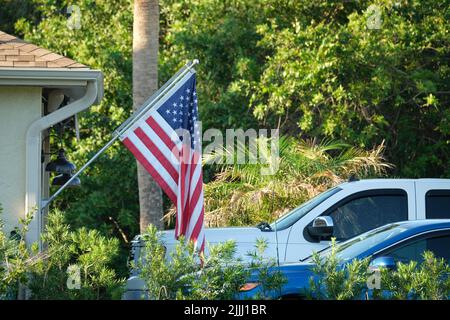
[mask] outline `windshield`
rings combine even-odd
[[[336,250],[338,259],[345,262],[354,258],[366,251],[367,249],[372,247],[407,230],[407,227],[403,228],[398,224],[390,224],[365,233],[359,236],[353,238],[341,243],[336,246]],[[320,253],[320,255],[323,259],[331,254],[331,247],[330,247]],[[311,261],[311,256],[307,259]]]
[[[343,189],[336,187],[324,192],[314,197],[300,206],[296,208],[289,213],[283,216],[275,222],[270,225],[272,229],[282,230],[287,228],[291,226],[310,211],[333,195]]]

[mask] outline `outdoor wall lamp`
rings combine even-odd
[[[67,160],[64,149],[58,149],[58,154],[56,159],[51,161],[46,165],[45,170],[48,172],[55,172],[60,174],[54,178],[51,185],[59,185],[59,186],[63,185],[72,178],[72,174],[76,171],[76,166],[72,163]],[[80,186],[81,182],[79,178],[75,176],[75,179],[72,179],[68,187],[76,187]]]
[[[63,150],[62,148],[58,150],[58,154],[56,159],[49,162],[46,166],[45,170],[48,172],[55,172],[61,174],[66,173],[64,174],[69,174],[73,173],[76,169],[76,166],[72,163],[67,160],[64,149]]]
[[[52,185],[57,186],[61,186],[65,184],[72,178],[72,174],[68,174],[64,173],[55,177],[52,181]],[[80,178],[76,177],[75,178],[71,180],[67,187],[79,187],[81,184]]]

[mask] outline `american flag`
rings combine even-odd
[[[175,233],[177,239],[183,234],[187,240],[193,241],[200,252],[204,251],[205,242],[204,227],[204,209],[201,158],[201,131],[198,113],[195,72],[188,72],[158,103],[147,112],[120,136],[121,140],[143,166],[151,175],[175,205],[177,210]]]

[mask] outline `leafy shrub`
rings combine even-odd
[[[203,258],[203,265],[197,272],[187,275],[186,278],[189,282],[188,284],[189,292],[186,297],[178,296],[178,298],[187,299],[199,299],[203,300],[210,299],[220,300],[227,299],[233,299],[246,280],[248,273],[244,266],[235,256],[235,244],[231,240],[224,243],[210,247],[210,253]],[[196,266],[198,269],[198,262]]]
[[[236,247],[234,242],[230,241],[209,247],[209,254],[202,256],[195,250],[193,244],[181,238],[174,249],[166,260],[166,250],[158,232],[154,227],[150,226],[144,235],[145,247],[145,252],[141,257],[141,261],[132,267],[141,269],[141,276],[145,281],[150,299],[194,299],[209,300],[232,299],[239,293],[239,289],[245,284],[253,268],[258,268],[260,276],[257,281],[270,290],[283,285],[283,278],[279,272],[270,273],[266,271],[274,266],[274,261],[262,259],[262,254],[266,246],[260,241],[256,252],[249,253],[253,258],[249,265],[245,264],[240,257],[236,257]]]
[[[45,231],[42,235],[43,249],[38,252],[36,243],[29,248],[24,240],[32,214],[20,220],[20,228],[16,230],[12,236],[7,235],[0,220],[0,299],[13,299],[17,298],[20,283],[23,288],[27,287],[28,297],[32,299],[112,299],[121,297],[123,279],[119,279],[111,265],[118,253],[119,248],[118,239],[106,239],[97,231],[84,228],[73,230],[65,223],[63,214],[58,210],[48,215],[48,223]],[[69,288],[71,272],[74,268],[79,271],[80,287]]]
[[[108,239],[100,235],[99,231],[82,228],[72,231],[68,225],[64,223],[64,216],[60,211],[56,211],[48,216],[48,223],[42,239],[46,247],[40,258],[29,271],[29,279],[28,286],[31,291],[31,299],[105,299],[120,298],[121,292],[122,280],[117,279],[115,272],[111,265],[114,258],[118,253],[119,247],[117,239]],[[75,267],[80,272],[80,288],[69,288],[68,284],[70,273],[70,269]]]
[[[15,236],[12,237],[6,234],[3,221],[0,218],[0,299],[14,299],[17,295],[19,283],[26,281],[26,273],[33,261],[30,257],[24,238],[30,218],[30,216],[21,221],[21,228],[15,232]],[[0,214],[2,213],[2,209],[0,205]]]
[[[381,270],[381,290],[374,293],[374,298],[407,299],[434,300],[445,300],[450,298],[450,266],[442,259],[436,258],[432,252],[428,251],[423,253],[423,262],[419,263],[415,261],[408,263],[397,263],[397,268],[395,271]],[[387,291],[387,295],[381,294]]]
[[[337,255],[335,240],[333,240],[330,254],[322,258],[318,253],[313,253],[313,269],[314,275],[310,279],[310,287],[306,290],[308,298],[315,299],[333,299],[337,300],[360,299],[378,299],[445,300],[450,298],[450,267],[445,260],[436,258],[432,252],[428,251],[423,253],[423,262],[412,261],[408,263],[398,262],[396,270],[391,271],[384,268],[380,270],[380,288],[369,290],[367,284],[371,274],[368,270],[369,259],[359,260],[355,259],[343,266]]]
[[[314,299],[348,300],[351,299],[360,299],[362,294],[366,287],[367,276],[368,260],[354,260],[343,268],[339,267],[341,262],[337,255],[335,239],[332,239],[331,251],[329,255],[323,258],[316,252],[313,253],[312,259],[314,264],[313,270],[315,277],[310,278],[310,287],[307,293],[308,297]]]
[[[278,290],[284,285],[286,284],[287,280],[283,274],[275,269],[276,265],[276,262],[273,258],[268,260],[264,257],[264,253],[267,248],[267,241],[264,239],[257,239],[254,250],[248,253],[251,259],[250,264],[251,269],[257,270],[258,275],[258,279],[257,281],[259,285],[260,291],[256,294],[255,299],[266,299],[271,296],[271,292]]]

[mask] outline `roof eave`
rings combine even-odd
[[[52,69],[48,68],[0,68],[0,86],[35,86],[47,88],[58,88],[85,87],[88,81],[93,81],[97,82],[98,90],[97,102],[101,101],[103,94],[103,76],[102,72],[98,70],[86,69],[82,68],[78,69],[68,69],[56,68]]]

